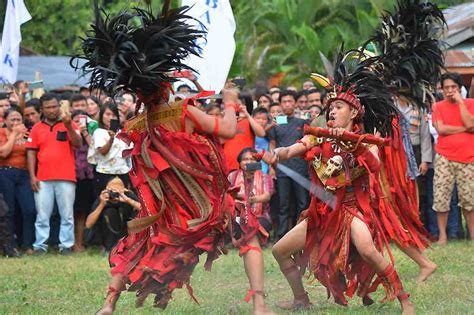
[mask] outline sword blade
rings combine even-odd
[[[334,194],[316,185],[312,184],[310,180],[293,170],[287,166],[282,164],[277,164],[277,168],[286,175],[292,179],[304,188],[321,201],[327,204],[332,210],[335,206],[336,200]]]

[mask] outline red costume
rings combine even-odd
[[[402,131],[400,127],[398,119],[394,119],[393,124],[393,133],[390,146],[385,146],[380,150],[381,170],[378,178],[381,185],[381,203],[378,213],[386,238],[402,247],[412,246],[422,250],[426,249],[430,244],[432,237],[424,227],[419,217],[418,198],[418,188],[415,180],[409,178],[407,172],[407,158],[402,139]]]
[[[85,62],[81,68],[87,74],[91,75],[91,87],[102,89],[112,95],[121,90],[137,94],[138,99],[135,117],[126,124],[126,134],[123,138],[134,143],[134,147],[130,152],[133,164],[130,176],[142,206],[136,218],[128,223],[129,235],[121,240],[111,253],[109,259],[113,275],[120,274],[114,279],[123,279],[130,284],[128,290],[137,291],[137,305],[140,306],[149,294],[155,294],[155,306],[165,309],[174,289],[186,286],[192,297],[192,290],[189,283],[191,274],[198,261],[201,253],[208,252],[205,268],[209,269],[212,263],[222,251],[226,220],[225,215],[225,198],[228,184],[222,150],[216,138],[203,133],[198,122],[188,110],[189,99],[178,102],[169,102],[172,82],[176,81],[177,70],[194,70],[181,62],[189,55],[199,55],[198,39],[205,33],[189,25],[188,7],[170,9],[170,0],[165,0],[162,11],[157,16],[149,11],[137,8],[111,16],[99,9],[95,1],[95,19],[92,29],[88,31],[82,45]],[[116,301],[117,292],[125,287],[110,287],[108,296]],[[218,121],[216,117],[214,135],[218,135]]]
[[[353,133],[337,141],[320,138],[315,141],[316,146],[307,152],[307,158],[312,161],[311,173],[313,181],[320,190],[333,191],[336,205],[331,209],[327,201],[313,197],[307,213],[308,227],[304,258],[310,259],[311,271],[335,298],[338,303],[347,304],[344,295],[351,296],[357,291],[357,295],[367,298],[367,294],[375,290],[378,284],[383,283],[389,300],[397,296],[401,301],[407,297],[396,272],[391,265],[373,281],[374,272],[360,258],[350,242],[350,224],[355,216],[365,223],[371,232],[376,249],[381,253],[386,246],[393,264],[393,258],[387,244],[392,241],[403,247],[412,246],[424,250],[429,244],[428,234],[419,220],[416,183],[406,179],[406,157],[397,120],[398,112],[393,103],[392,94],[396,91],[420,107],[425,107],[433,98],[432,89],[439,80],[440,70],[443,65],[443,55],[438,44],[438,37],[445,23],[442,12],[434,4],[408,0],[397,2],[397,10],[392,14],[387,13],[382,16],[382,23],[370,40],[365,43],[360,50],[354,50],[338,55],[334,64],[325,63],[328,78],[314,73],[313,78],[329,92],[327,108],[335,100],[343,101],[358,111],[354,121],[356,133],[367,132],[357,141]],[[358,144],[375,133],[391,138],[392,146],[379,149],[380,161],[371,153]],[[333,169],[336,163],[339,169],[330,176],[325,172],[328,167]],[[341,157],[334,163],[336,154]]]
[[[388,244],[375,209],[377,203],[374,199],[377,189],[373,182],[380,167],[380,162],[367,147],[361,145],[352,153],[334,139],[310,137],[314,147],[307,152],[306,157],[311,163],[310,168],[311,179],[319,191],[324,191],[323,195],[318,197],[312,196],[311,203],[305,215],[308,221],[307,236],[305,250],[305,257],[310,259],[310,267],[316,278],[328,289],[328,293],[333,295],[337,303],[346,305],[347,301],[344,294],[350,297],[356,292],[360,297],[366,297],[368,293],[375,291],[379,283],[383,284],[386,290],[388,299],[392,299],[400,295],[403,289],[396,273],[391,277],[380,276],[374,281],[375,271],[366,263],[361,258],[351,243],[350,233],[352,220],[356,217],[366,224],[372,235],[375,247],[379,252],[383,252],[385,247],[389,250]]]
[[[172,291],[185,285],[192,296],[192,291],[189,283],[191,274],[198,261],[200,253],[207,252],[208,256],[205,266],[209,270],[212,262],[222,252],[225,229],[224,199],[228,185],[222,151],[217,139],[203,135],[199,131],[189,134],[184,131],[184,117],[192,117],[183,103],[159,106],[155,112],[143,117],[139,116],[129,123],[129,130],[134,143],[134,148],[131,153],[134,167],[130,174],[132,182],[140,197],[142,207],[136,218],[129,223],[130,235],[121,240],[111,253],[109,261],[112,267],[112,274],[120,273],[128,277],[131,284],[129,290],[137,292],[138,299],[142,300],[150,293],[156,294],[155,306],[165,308],[171,296]],[[153,115],[166,116],[166,120],[150,127],[150,132],[133,129],[133,123],[142,119],[147,119],[150,126]]]

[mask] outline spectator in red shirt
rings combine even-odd
[[[36,255],[44,255],[47,251],[46,243],[49,237],[50,227],[49,223],[55,201],[56,199],[61,219],[59,251],[64,255],[69,255],[74,244],[74,228],[73,207],[75,196],[75,184],[76,180],[74,152],[73,148],[81,148],[82,140],[77,128],[71,119],[71,115],[68,111],[61,113],[59,102],[56,94],[44,94],[40,99],[40,107],[44,118],[31,129],[27,144],[27,160],[32,190],[34,191],[37,214],[35,225],[36,240],[33,246]]]
[[[250,114],[251,108],[241,104],[240,109],[239,116],[237,120],[237,133],[234,138],[226,140],[223,146],[228,171],[239,169],[239,164],[237,161],[237,157],[244,148],[249,147],[255,147],[255,136],[261,137],[265,137],[265,131],[263,127],[256,122]]]
[[[444,245],[447,241],[446,229],[448,218],[450,199],[445,196],[451,196],[455,182],[457,184],[459,203],[467,222],[470,238],[474,241],[474,196],[473,192],[474,174],[474,122],[474,99],[462,99],[460,91],[462,85],[460,74],[447,72],[441,76],[441,84],[445,100],[434,104],[432,117],[434,126],[439,134],[438,141],[435,148],[437,154],[435,160],[434,191],[434,197],[433,210],[437,212],[437,218],[439,230],[439,244]]]

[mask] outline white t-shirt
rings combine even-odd
[[[106,129],[99,128],[93,133],[93,137],[94,158],[97,163],[96,170],[98,173],[107,174],[125,174],[129,172],[131,168],[131,161],[129,157],[125,158],[122,157],[122,151],[133,148],[133,144],[128,145],[121,140],[115,137],[115,138],[108,153],[105,155],[101,154],[98,149],[104,146],[108,141],[110,137]]]

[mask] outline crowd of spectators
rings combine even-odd
[[[119,238],[127,234],[126,222],[132,218],[140,207],[128,175],[132,162],[121,153],[133,147],[117,137],[126,120],[134,116],[137,98],[128,92],[112,98],[100,91],[82,87],[77,93],[45,94],[39,96],[29,90],[27,82],[19,81],[0,94],[0,210],[0,236],[6,235],[0,249],[5,256],[45,255],[51,246],[57,246],[62,255],[85,251],[85,246],[100,245],[107,254]],[[433,106],[433,112],[418,110],[405,99],[396,98],[402,119],[407,123],[412,147],[417,166],[413,174],[419,186],[420,216],[426,228],[442,243],[454,239],[472,236],[474,161],[473,145],[474,101],[468,99],[458,74],[447,73],[440,83],[438,103]],[[315,87],[311,81],[305,81],[301,87],[241,88],[237,133],[234,138],[222,142],[229,172],[240,170],[248,162],[254,163],[249,152],[267,150],[292,145],[302,137],[305,125],[324,126],[326,111],[326,92]],[[264,205],[266,224],[274,239],[279,239],[294,226],[300,213],[309,206],[309,192],[286,172],[261,162],[261,171],[270,182]],[[210,115],[223,115],[219,99],[197,99],[197,106]],[[283,164],[299,176],[309,179],[307,161],[294,157]],[[197,83],[197,91],[184,84],[177,88],[176,99],[190,95],[201,90]],[[461,217],[463,211],[470,229],[465,232]],[[452,95],[456,89],[462,98]],[[451,102],[441,101],[445,97]]]

